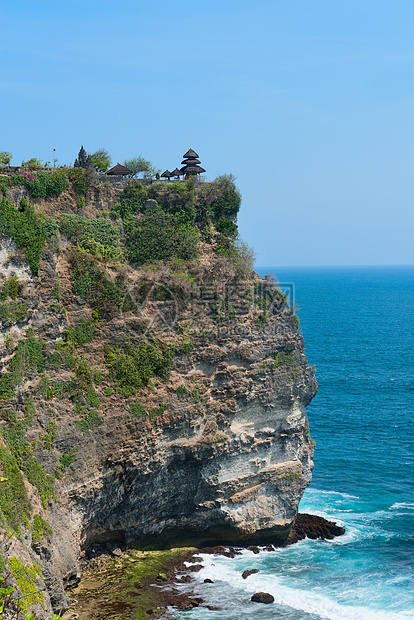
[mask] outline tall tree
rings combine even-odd
[[[106,149],[100,148],[90,156],[94,165],[99,172],[105,173],[110,167],[112,163],[111,157]]]
[[[12,158],[12,154],[8,152],[4,151],[5,152],[0,152],[0,165],[9,166]]]
[[[157,173],[160,173],[160,170],[156,169],[149,161],[140,156],[124,161],[124,165],[129,168],[132,172],[131,176],[136,177],[142,172],[145,178],[151,178],[155,177]]]

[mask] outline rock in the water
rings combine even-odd
[[[210,584],[214,583],[211,579],[207,578],[205,580],[204,578],[204,583],[210,583]]]
[[[316,515],[312,515],[299,513],[292,528],[288,538],[282,546],[287,546],[305,538],[316,540],[317,539],[330,540],[337,536],[341,536],[345,533],[345,529],[334,522],[328,521],[322,517]]]
[[[255,546],[249,546],[248,549],[249,550],[253,552],[255,554],[259,554],[260,552],[260,551],[259,547]]]
[[[274,602],[274,598],[271,594],[263,592],[258,592],[260,593],[256,593],[251,597],[251,601],[254,602],[260,603],[269,604]]]
[[[261,572],[257,569],[252,569],[248,570],[245,570],[242,574],[243,579],[245,579],[249,576],[253,574],[255,574]]]

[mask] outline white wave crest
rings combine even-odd
[[[397,502],[390,506],[390,510],[397,510],[403,508],[407,509],[414,510],[414,503],[402,502]]]
[[[216,617],[226,617],[230,620],[237,617],[250,617],[249,611],[251,606],[251,614],[253,615],[254,604],[250,602],[250,597],[254,592],[263,591],[268,592],[274,596],[276,605],[281,605],[308,614],[313,614],[327,620],[413,620],[413,614],[402,611],[398,612],[378,610],[361,605],[354,605],[337,602],[324,593],[318,592],[310,588],[301,589],[288,586],[283,583],[283,578],[263,572],[249,576],[245,581],[242,577],[239,563],[234,564],[231,560],[202,554],[203,568],[194,577],[199,583],[200,592],[205,601],[209,595],[214,598],[214,604],[219,603],[223,610]],[[207,578],[214,582],[207,592],[203,587],[203,581]],[[248,551],[242,551],[246,561],[253,553]],[[234,604],[235,599],[239,602],[240,608],[236,615]],[[221,615],[227,608],[227,616]],[[261,556],[255,556],[256,561]]]

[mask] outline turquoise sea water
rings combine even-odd
[[[273,272],[281,283],[293,282],[309,364],[316,364],[319,392],[308,408],[311,434],[316,441],[315,464],[312,483],[301,502],[300,511],[321,515],[344,526],[347,534],[332,541],[304,541],[282,550],[256,555],[247,551],[233,559],[204,556],[204,567],[196,576],[196,591],[207,603],[218,607],[221,611],[210,611],[201,607],[188,612],[173,614],[178,618],[235,620],[239,618],[265,620],[280,618],[291,620],[414,620],[414,267],[330,268],[283,268],[269,267],[258,270],[263,274]],[[274,605],[258,605],[249,601],[255,591],[269,591],[275,598]],[[240,573],[247,568],[258,568],[260,572],[243,581]],[[213,579],[213,584],[203,584],[206,577]]]

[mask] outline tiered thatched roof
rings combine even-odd
[[[207,171],[199,165],[201,163],[198,158],[198,154],[191,148],[183,155],[184,159],[181,163],[185,165],[181,169],[181,174],[188,176],[193,176]]]

